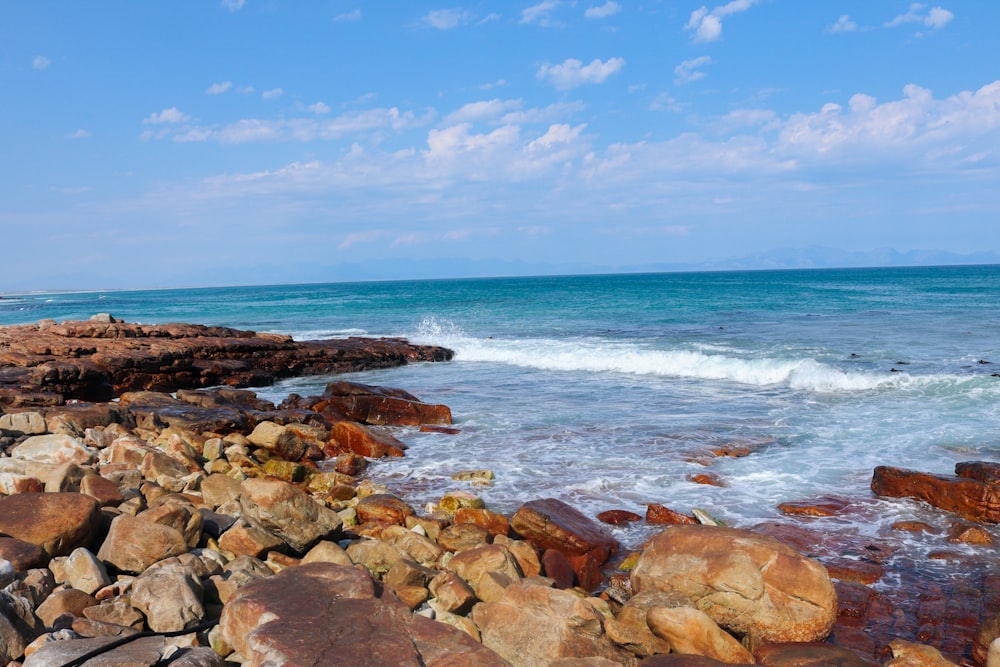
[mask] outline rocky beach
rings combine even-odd
[[[1000,665],[1000,604],[1000,571],[989,526],[1000,521],[1000,466],[977,461],[959,464],[950,476],[883,465],[872,471],[871,495],[810,498],[781,504],[784,520],[733,528],[691,508],[649,502],[645,516],[614,507],[592,517],[560,499],[530,496],[509,516],[494,511],[476,494],[485,485],[501,483],[468,452],[467,469],[453,476],[468,487],[423,508],[376,481],[380,459],[406,457],[405,429],[424,429],[447,435],[457,430],[449,407],[425,402],[405,390],[333,379],[319,396],[290,395],[276,405],[251,391],[281,379],[450,360],[451,351],[394,338],[351,338],[298,342],[287,336],[192,324],[141,325],[100,314],[89,320],[0,327],[0,603],[0,656],[6,664],[48,665],[494,665],[574,667],[616,665]],[[839,517],[862,523],[874,497],[907,498],[938,507],[940,523],[901,522],[878,538],[839,528]],[[921,562],[896,557],[901,541],[912,535],[934,536],[942,545],[926,557],[948,564],[948,577],[929,577]],[[664,528],[639,549],[624,549],[605,526],[641,521]],[[750,445],[708,451],[710,457],[752,457]],[[695,483],[720,483],[708,473]]]

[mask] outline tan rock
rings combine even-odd
[[[936,648],[930,646],[897,639],[890,642],[890,648],[892,652],[893,658],[885,663],[885,667],[957,667],[956,663],[946,660]]]
[[[0,472],[0,494],[11,495],[22,493],[39,493],[43,491],[44,487],[42,482],[36,478],[22,473],[8,472]]]
[[[487,544],[490,540],[489,532],[484,528],[475,524],[455,524],[442,529],[439,533],[438,544],[445,552],[458,552]]]
[[[775,539],[744,530],[703,525],[677,525],[664,531],[649,542],[630,575],[633,590],[640,592],[652,590],[677,591],[689,597],[697,608],[706,613],[721,627],[741,636],[746,635],[752,647],[760,643],[792,641],[818,641],[829,635],[837,616],[837,598],[830,578],[823,566]]]
[[[82,616],[84,610],[97,604],[96,598],[82,591],[71,588],[62,588],[53,591],[37,609],[35,613],[44,623],[48,627],[52,627],[54,620],[64,613],[68,613],[74,616]]]
[[[395,496],[388,494],[373,494],[362,499],[355,508],[359,519],[362,523],[373,522],[404,526],[406,522],[406,517],[414,514],[414,510],[406,502]]]
[[[81,439],[61,434],[49,434],[29,437],[23,442],[12,449],[10,455],[16,459],[52,464],[72,463],[82,465],[93,463],[96,459],[97,452],[85,445]]]
[[[516,667],[531,667],[548,664],[560,658],[573,657],[602,657],[627,666],[634,666],[638,662],[635,656],[615,646],[603,631],[602,616],[584,600],[570,592],[539,586],[522,586],[514,585],[507,588],[502,599],[496,602],[480,603],[473,608],[471,618],[480,629],[483,644],[495,651]]]
[[[0,430],[16,437],[22,435],[39,435],[47,432],[46,422],[43,415],[38,412],[20,412],[0,415]]]
[[[374,577],[380,578],[403,557],[399,550],[387,543],[376,540],[363,539],[348,546],[347,552],[353,563],[364,566]]]
[[[504,581],[483,581],[484,575],[491,573],[499,574],[506,578],[508,584],[520,580],[523,574],[511,552],[505,546],[493,544],[481,546],[456,553],[449,561],[446,567],[457,574],[470,584],[478,597],[482,600],[486,600],[480,589],[481,585],[490,586],[495,583],[505,589]]]
[[[192,504],[176,496],[156,501],[150,508],[137,514],[137,518],[170,527],[182,534],[188,547],[193,549],[199,544],[204,526],[204,518]]]
[[[25,660],[24,667],[48,667],[73,663],[77,659],[117,640],[114,636],[96,638],[76,639],[53,642],[46,644]],[[143,637],[101,654],[101,664],[110,665],[146,666],[160,664],[165,652],[165,641],[163,637]]]
[[[108,534],[97,554],[98,559],[124,572],[139,573],[144,571],[159,560],[180,555],[188,551],[188,547],[183,535],[174,528],[128,515],[123,513],[112,521]]]
[[[437,602],[435,609],[457,614],[464,615],[468,613],[474,604],[478,601],[471,587],[457,573],[450,571],[444,571],[435,576],[429,583],[428,589]]]
[[[267,479],[247,479],[242,484],[242,495],[240,501],[244,517],[255,521],[281,539],[298,553],[303,553],[317,542],[338,532],[342,523],[337,513],[323,505],[300,489],[284,481]]]
[[[261,558],[271,551],[285,546],[284,542],[256,522],[245,519],[239,519],[219,537],[219,547],[238,556],[249,556],[255,558]]]
[[[115,506],[122,502],[124,498],[119,488],[114,482],[99,475],[91,473],[84,475],[80,481],[80,492],[95,498],[102,507]]]
[[[345,550],[336,543],[331,541],[322,540],[306,553],[301,562],[305,564],[313,562],[326,562],[349,566],[354,564]]]
[[[133,628],[139,630],[144,629],[145,621],[144,616],[132,606],[126,597],[102,601],[100,604],[86,608],[83,613],[86,618],[98,622]]]
[[[43,624],[33,612],[31,602],[22,597],[13,595],[6,591],[0,589],[0,662],[7,663],[20,658],[31,641],[35,639],[44,629]]]
[[[241,481],[229,476],[220,474],[211,474],[202,480],[200,488],[204,502],[213,508],[217,508],[227,502],[235,500],[238,501],[241,493]]]
[[[682,607],[668,608],[656,607],[647,612],[647,623],[651,631],[669,643],[673,652],[683,654],[690,654],[708,657],[731,664],[753,664],[754,657],[734,637],[723,630],[705,613],[692,607]]]
[[[51,555],[66,555],[78,546],[90,544],[100,524],[100,510],[97,502],[89,496],[76,493],[26,493],[0,498],[0,533],[40,546]]]
[[[168,632],[177,631],[198,623],[205,617],[205,610],[202,604],[203,588],[195,571],[183,565],[174,564],[154,567],[144,572],[134,580],[131,598],[134,606],[146,616],[148,627],[155,632]]]
[[[98,560],[94,554],[84,547],[77,547],[66,559],[63,564],[63,569],[65,580],[71,587],[89,594],[93,594],[103,587],[110,585],[111,580],[103,563]]]
[[[439,559],[443,550],[435,543],[428,538],[412,530],[406,529],[400,526],[391,526],[382,532],[381,539],[389,543],[413,560],[423,565],[431,565]]]

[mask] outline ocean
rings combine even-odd
[[[194,322],[289,334],[298,339],[356,336],[398,336],[455,350],[454,361],[349,375],[351,381],[405,388],[427,402],[447,404],[453,412],[459,435],[400,430],[395,434],[411,446],[405,458],[372,463],[367,474],[420,507],[453,490],[471,490],[493,510],[509,514],[529,498],[558,497],[591,516],[612,508],[642,513],[651,501],[687,514],[696,507],[733,526],[782,519],[778,504],[832,495],[862,501],[866,511],[837,520],[863,535],[883,535],[891,523],[905,518],[943,523],[942,513],[912,501],[873,498],[868,486],[875,466],[890,465],[949,475],[961,460],[1000,461],[1000,266],[953,267],[686,273],[384,282],[15,295],[0,299],[0,324],[87,318],[102,311],[135,323]],[[256,390],[260,396],[278,402],[290,393],[320,394],[330,377],[305,377]],[[641,522],[611,529],[626,546],[636,547],[655,529]],[[475,487],[450,479],[456,471],[486,468],[497,476],[492,485]],[[710,474],[715,484],[696,483],[695,476]],[[747,455],[718,457],[719,450]]]

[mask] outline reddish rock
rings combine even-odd
[[[123,497],[117,485],[105,478],[95,474],[87,474],[81,479],[80,486],[80,492],[96,499],[101,506],[115,506],[119,504],[123,501]]]
[[[872,584],[880,580],[885,572],[885,568],[877,563],[845,558],[826,558],[822,561],[832,579],[855,582],[863,584]]]
[[[376,387],[348,382],[336,382],[328,385],[323,395],[331,405],[355,421],[373,425],[417,426],[425,424],[440,425],[448,425],[452,423],[451,411],[446,406],[423,403],[413,395],[399,389]]]
[[[390,434],[377,432],[361,424],[347,421],[336,422],[331,431],[331,441],[336,443],[336,452],[346,451],[369,458],[402,457],[407,446]]]
[[[879,465],[874,471],[871,488],[876,495],[890,497],[904,497],[918,499],[940,509],[952,512],[968,520],[995,523],[1000,522],[1000,487],[974,479],[933,474]]]
[[[427,432],[440,433],[450,435],[456,435],[461,433],[460,429],[450,427],[424,424],[419,428],[420,432]]]
[[[359,520],[363,523],[369,522],[405,526],[407,517],[414,514],[414,510],[406,503],[397,497],[390,494],[376,494],[363,498],[355,508]]]
[[[625,523],[634,522],[642,520],[642,516],[630,511],[622,510],[608,510],[598,514],[597,519],[603,523],[614,525],[619,525]]]
[[[361,455],[352,452],[338,455],[334,461],[333,466],[335,471],[342,474],[352,476],[356,476],[367,470],[367,460]]]
[[[392,595],[385,595],[379,585],[364,570],[327,563],[312,563],[284,570],[272,577],[251,582],[239,590],[224,608],[220,624],[222,635],[247,660],[246,665],[259,667],[266,664],[299,665],[327,664],[333,655],[340,667],[382,666],[447,667],[466,665],[500,667],[508,663],[460,630],[411,613],[409,608]]]
[[[526,503],[520,507],[511,519],[511,526],[519,535],[539,549],[555,549],[568,557],[587,555],[599,564],[605,563],[618,549],[618,542],[599,524],[569,505],[557,499],[541,499]]]
[[[543,552],[541,559],[542,570],[547,577],[553,580],[556,588],[561,589],[566,589],[571,588],[576,584],[577,580],[573,567],[565,555],[558,551],[553,549],[548,549]]]
[[[989,484],[1000,484],[1000,464],[989,462],[962,462],[955,465],[955,472],[958,477],[966,478],[975,480]]]
[[[798,515],[823,517],[841,515],[850,505],[850,501],[844,498],[833,496],[822,496],[815,499],[782,503],[777,506],[779,510],[788,515]]]
[[[458,552],[481,545],[490,543],[490,535],[488,530],[476,524],[455,524],[444,527],[438,533],[438,544],[444,550],[450,552]]]
[[[223,327],[183,324],[149,325],[87,321],[41,326],[36,324],[0,327],[0,406],[61,405],[70,399],[104,402],[127,391],[147,390],[167,392],[213,386],[265,386],[282,377],[328,374],[398,366],[414,361],[446,361],[453,355],[450,350],[429,346],[414,346],[401,339],[369,339],[355,338],[297,342],[286,336],[262,334]]]
[[[992,546],[995,542],[991,534],[981,526],[980,526],[961,521],[952,523],[948,531],[947,538],[949,542],[971,544],[985,546]]]
[[[100,510],[97,501],[92,497],[77,493],[26,493],[0,498],[0,533],[40,546],[51,556],[67,555],[78,546],[86,546],[93,540],[100,525]]]
[[[662,505],[654,503],[648,503],[645,519],[647,523],[658,524],[696,524],[699,522],[693,517],[679,513]]]
[[[116,517],[112,522],[107,536],[101,546],[97,555],[98,559],[124,572],[136,574],[143,572],[156,562],[165,558],[178,556],[189,551],[183,534],[173,528],[129,515],[123,514]]]
[[[700,473],[698,474],[691,474],[687,476],[687,480],[698,484],[715,486],[718,487],[725,487],[729,485],[716,474],[712,473]]]
[[[44,567],[48,564],[50,556],[41,546],[11,537],[0,537],[0,559],[9,561],[16,572],[22,572],[29,569]]]
[[[475,524],[486,529],[489,534],[493,536],[500,535],[508,536],[509,530],[509,521],[505,516],[498,514],[486,509],[468,508],[460,508],[455,511],[454,518],[455,524]]]
[[[811,643],[781,643],[761,646],[753,653],[757,664],[785,667],[873,667],[879,663],[863,659],[857,654],[847,649],[827,644]]]

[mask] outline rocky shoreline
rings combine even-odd
[[[880,496],[917,498],[956,515],[947,526],[894,525],[899,535],[940,535],[946,546],[927,557],[955,564],[956,578],[928,579],[919,563],[894,558],[892,537],[864,540],[823,521],[867,512],[865,499],[823,498],[782,505],[789,521],[740,529],[652,504],[644,517],[613,509],[593,518],[556,499],[528,499],[509,517],[490,511],[474,493],[477,484],[491,484],[491,471],[473,469],[455,476],[470,485],[419,511],[365,474],[370,461],[406,455],[400,426],[452,433],[452,412],[398,389],[335,381],[320,396],[291,396],[276,406],[246,389],[292,376],[330,374],[452,358],[450,351],[389,338],[296,342],[288,337],[190,324],[138,325],[103,315],[88,321],[0,327],[0,662],[17,665],[367,665],[600,667],[614,665],[1000,665],[1000,642],[988,650],[1000,631],[1000,577],[988,524],[998,522],[1000,468],[988,463],[962,464],[953,478],[883,467],[875,471],[871,489]],[[645,520],[665,527],[638,552],[625,553],[602,524]]]

